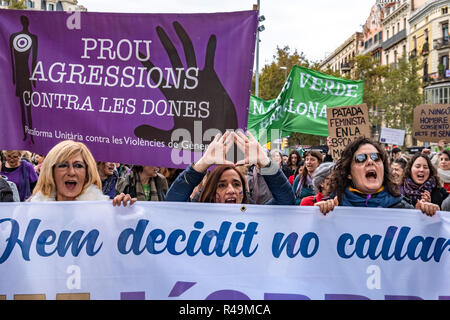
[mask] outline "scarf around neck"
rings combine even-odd
[[[437,169],[438,175],[442,183],[450,183],[450,170],[444,170],[440,168]]]
[[[403,185],[404,189],[404,195],[409,198],[414,206],[415,206],[416,202],[421,199],[423,191],[427,191],[432,192],[432,189],[436,187],[436,181],[434,177],[430,177],[426,182],[421,185],[416,184],[411,178],[406,178]]]
[[[350,187],[346,187],[343,197],[342,206],[363,207],[377,207],[388,208],[398,203],[402,200],[402,197],[396,197],[387,192],[384,187],[381,187],[376,193],[372,194],[364,194],[358,190]]]

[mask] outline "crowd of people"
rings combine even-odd
[[[311,150],[301,155],[297,149],[284,156],[279,150],[266,151],[250,133],[228,132],[218,134],[208,147],[200,160],[188,166],[185,170],[142,165],[134,165],[96,161],[84,143],[67,140],[58,143],[45,155],[15,150],[2,150],[1,155],[0,202],[21,201],[75,201],[112,200],[113,205],[131,205],[137,201],[166,201],[222,203],[317,206],[323,214],[328,214],[337,206],[395,208],[418,209],[430,216],[439,210],[450,211],[450,152],[443,140],[438,143],[438,152],[432,154],[428,148],[411,156],[403,155],[399,148],[394,148],[390,156],[382,145],[368,138],[358,138],[346,147],[339,159],[333,159],[329,153],[324,155],[319,151]],[[227,152],[234,144],[245,154],[243,159],[234,164],[226,159]]]

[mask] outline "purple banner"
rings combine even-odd
[[[96,160],[182,168],[199,158],[214,135],[227,129],[247,128],[247,124],[257,22],[257,11],[204,14],[126,14],[0,10],[0,106],[2,117],[0,133],[0,149],[21,149],[45,154],[59,141],[69,139],[85,143],[91,150]]]

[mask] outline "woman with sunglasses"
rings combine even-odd
[[[420,153],[416,153],[408,163],[405,172],[402,191],[404,195],[413,206],[420,201],[425,201],[433,203],[441,207],[442,203],[448,196],[446,189],[441,186],[439,177],[437,174],[436,170],[432,164],[430,159],[427,155]]]
[[[110,198],[102,193],[102,189],[101,180],[97,169],[97,165],[90,151],[83,143],[70,140],[66,140],[59,143],[53,147],[45,158],[42,164],[38,181],[32,195],[27,201],[84,201],[107,200]]]
[[[345,148],[340,158],[337,162],[333,173],[331,179],[332,188],[336,195],[334,199],[318,202],[315,205],[320,207],[321,212],[325,214],[332,210],[337,205],[341,206],[364,207],[401,208],[413,209],[414,207],[405,200],[400,193],[398,186],[394,183],[391,174],[387,155],[384,149],[376,142],[364,137],[360,137],[355,140]],[[416,208],[428,215],[433,215],[440,208],[434,204],[422,200],[417,202]]]

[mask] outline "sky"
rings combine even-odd
[[[302,52],[309,61],[314,62],[322,60],[356,32],[362,32],[362,26],[369,16],[371,7],[375,4],[376,0],[260,0],[260,14],[266,18],[261,24],[266,28],[260,33],[259,64],[260,68],[271,63],[278,47],[289,46],[292,54],[296,49],[298,53]],[[78,4],[85,6],[89,12],[148,13],[195,13],[226,12],[250,10],[259,0],[107,0],[78,0]]]

